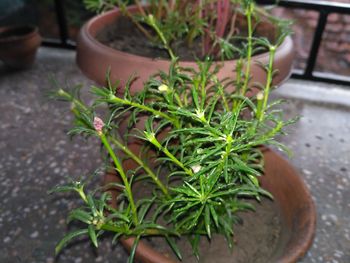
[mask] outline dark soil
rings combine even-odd
[[[234,240],[235,245],[232,251],[228,248],[225,238],[220,235],[213,236],[210,242],[205,238],[201,238],[200,245],[200,260],[198,261],[192,254],[190,243],[185,238],[177,242],[182,254],[184,263],[229,263],[267,263],[273,261],[273,256],[278,250],[279,244],[281,240],[281,219],[276,204],[272,201],[264,199],[262,203],[254,203],[257,211],[241,212],[239,215],[242,220],[242,224],[236,225]],[[169,257],[176,259],[172,251],[164,240],[160,238],[153,238],[146,241],[152,246],[163,254],[169,255]]]
[[[150,42],[141,31],[139,31],[133,23],[127,17],[119,17],[116,22],[107,26],[96,35],[97,40],[105,45],[117,50],[118,50],[141,56],[153,58],[162,58],[169,59],[169,56],[166,50]],[[179,56],[181,60],[192,61],[203,57],[202,52],[201,39],[196,39],[190,48],[185,41],[180,40],[173,43],[172,48],[177,56]],[[242,45],[241,40],[234,45]],[[240,35],[245,35],[242,31]]]
[[[130,20],[124,17],[119,17],[116,22],[107,26],[96,35],[97,40],[105,45],[110,47],[114,49],[126,52],[137,55],[148,57],[157,57],[168,58],[167,51],[163,49],[152,44],[135,26]]]

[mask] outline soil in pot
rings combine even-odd
[[[267,199],[263,199],[262,203],[252,202],[256,208],[256,212],[250,211],[237,213],[242,221],[235,226],[234,247],[230,250],[224,237],[220,235],[214,235],[210,242],[205,237],[201,238],[199,247],[200,259],[199,262],[192,253],[191,245],[185,238],[178,241],[177,243],[182,253],[184,263],[225,263],[229,262],[236,263],[266,263],[271,262],[271,258],[273,257],[280,246],[282,225],[280,215],[276,203]],[[176,261],[176,257],[164,239],[160,238],[149,238],[144,240],[156,250]]]
[[[137,29],[137,28],[129,18],[122,16],[118,17],[114,23],[108,25],[96,34],[96,39],[103,44],[117,50],[145,57],[169,59],[169,56],[166,50],[150,42],[141,31]],[[203,59],[202,54],[201,39],[196,39],[190,48],[184,40],[180,40],[173,44],[172,47],[175,52],[180,58],[181,60],[190,61],[194,61],[199,58]],[[232,44],[237,47],[242,47],[244,41],[240,40],[232,40]],[[244,24],[238,27],[243,29],[240,29],[239,36],[245,36],[247,35]],[[262,30],[258,30],[256,36],[264,35],[268,32],[261,26]],[[265,52],[262,49],[260,53]]]

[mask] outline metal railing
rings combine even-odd
[[[44,46],[57,47],[71,49],[75,49],[76,46],[74,42],[69,39],[68,28],[68,26],[65,12],[64,5],[65,5],[64,0],[54,0],[54,5],[56,16],[59,32],[59,39],[44,39],[43,44]]]
[[[310,10],[318,12],[319,16],[314,34],[313,39],[307,61],[305,70],[294,70],[292,76],[293,78],[307,80],[325,82],[350,86],[350,77],[329,73],[319,72],[315,71],[315,67],[324,32],[327,24],[328,16],[333,13],[346,15],[350,15],[350,4],[337,2],[304,0],[258,0],[258,4],[272,4],[291,9],[297,9]],[[55,8],[59,30],[60,40],[45,40],[42,45],[49,46],[73,49],[75,48],[75,43],[70,40],[68,34],[67,22],[64,7],[64,0],[55,0]]]
[[[305,70],[294,70],[292,77],[294,78],[306,80],[319,81],[343,85],[350,85],[350,77],[343,76],[330,73],[318,72],[315,71],[315,67],[321,44],[323,35],[327,24],[327,20],[329,15],[333,13],[346,15],[350,15],[350,4],[345,3],[324,1],[306,0],[280,0],[277,1],[278,6],[287,8],[296,9],[310,10],[318,12],[319,14],[317,25],[314,34],[313,39],[307,61]],[[275,0],[268,1],[257,1],[263,4],[274,4],[277,2]]]

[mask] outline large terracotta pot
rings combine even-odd
[[[303,257],[311,245],[314,237],[316,222],[316,210],[308,190],[301,178],[289,163],[273,151],[268,149],[264,149],[265,167],[265,175],[260,178],[261,186],[272,194],[279,208],[282,222],[282,229],[278,247],[274,252],[268,262],[292,263]],[[170,259],[164,255],[156,251],[141,241],[138,246],[136,252],[136,258],[145,263],[175,263],[175,259]],[[130,251],[134,240],[133,238],[121,240],[122,244]],[[115,174],[109,173],[106,177],[107,182],[118,180]],[[231,262],[236,262],[233,258]]]
[[[36,52],[41,43],[41,38],[38,31],[38,28],[33,26],[10,26],[6,27],[0,27],[0,58],[7,66],[20,69],[30,67],[33,63],[35,59]]]
[[[96,39],[96,35],[105,27],[116,22],[121,13],[118,8],[100,15],[93,18],[84,25],[81,30],[77,40],[77,64],[86,76],[104,86],[107,69],[110,69],[110,76],[112,81],[121,80],[121,84],[125,84],[129,77],[135,73],[139,77],[134,84],[131,90],[132,93],[142,89],[142,85],[151,75],[156,73],[160,70],[167,72],[170,64],[170,60],[148,58],[116,50],[101,43]],[[291,72],[293,56],[293,44],[291,38],[287,37],[282,44],[278,47],[274,63],[274,68],[278,69],[279,73],[274,80],[274,84],[278,85],[289,77]],[[267,52],[253,57],[253,62],[251,75],[252,75],[251,83],[257,82],[264,83],[266,79],[266,74],[262,68],[256,63],[258,61],[265,64],[268,62],[269,55]],[[223,65],[218,75],[218,79],[229,77],[234,79],[236,60],[221,62],[216,62]],[[271,24],[264,23],[263,26],[266,33],[270,36],[274,28]],[[195,62],[191,61],[181,61],[180,65],[186,67],[197,67]],[[129,7],[131,12],[137,12],[136,6]]]

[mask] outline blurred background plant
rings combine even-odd
[[[130,11],[127,7],[131,1],[117,0],[84,0],[87,9],[97,12],[102,12],[112,9],[117,5],[122,11],[148,39],[150,41],[164,47],[172,57],[174,53],[178,54],[177,49],[184,44],[188,47],[196,46],[196,49],[200,50],[198,57],[203,58],[206,56],[210,56],[216,59],[232,59],[237,57],[237,53],[244,52],[251,52],[255,54],[263,49],[263,46],[255,45],[254,40],[259,37],[256,29],[260,22],[269,21],[275,25],[275,32],[272,33],[273,38],[278,38],[289,26],[289,22],[272,16],[262,8],[257,6],[254,0],[235,1],[227,0],[219,0],[211,1],[207,0],[189,1],[180,1],[176,0],[168,1],[158,0],[154,1],[134,1],[137,11],[136,13]],[[250,49],[253,45],[254,49]]]
[[[346,15],[332,14],[328,19],[328,23],[325,31],[316,65],[316,70],[321,72],[334,73],[346,76],[350,75],[350,45],[348,44],[350,36],[350,16]],[[0,0],[0,26],[16,23],[29,24],[27,23],[39,25],[41,35],[47,38],[59,39],[59,33],[56,16],[54,8],[55,4],[55,0]],[[293,36],[296,52],[296,58],[295,69],[305,69],[307,57],[310,51],[313,35],[317,23],[318,15],[315,11],[299,9],[288,9],[279,7],[272,10],[273,14],[277,16],[282,16],[294,20],[293,30],[295,33]],[[87,11],[83,0],[65,1],[60,0],[63,4],[67,19],[71,21],[72,26],[69,30],[69,39],[75,40],[80,26],[90,17],[94,15],[95,11]],[[329,0],[332,2],[350,3],[350,0]],[[130,0],[130,5],[134,2]]]

